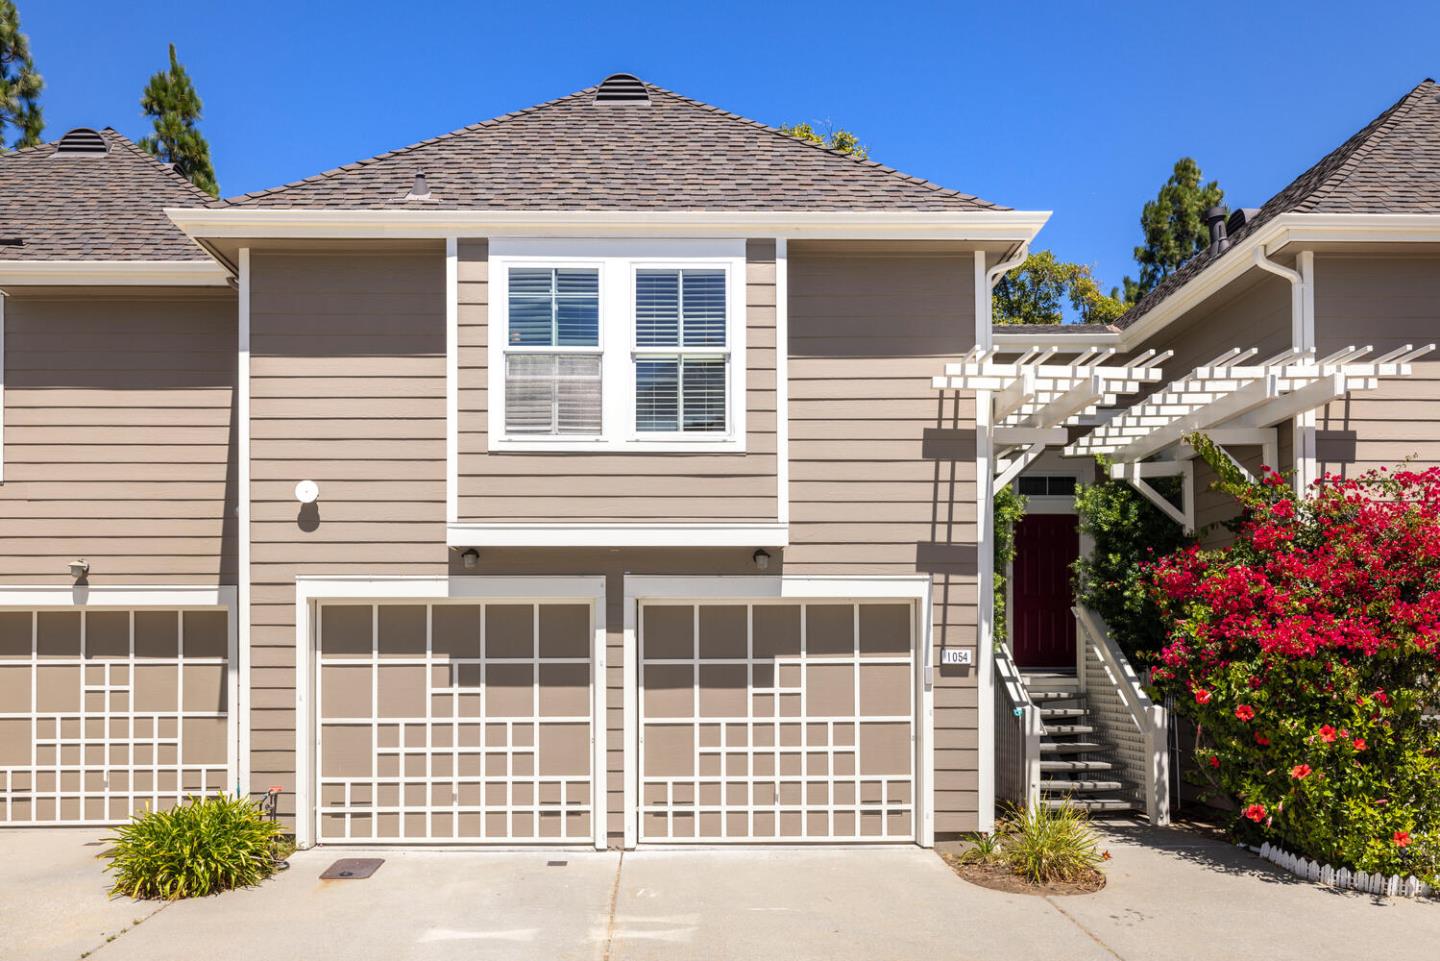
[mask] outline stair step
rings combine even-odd
[[[1081,741],[1067,742],[1041,742],[1040,747],[1041,753],[1091,753],[1102,750],[1102,745],[1096,742]]]
[[[1124,787],[1121,781],[1109,780],[1066,778],[1041,779],[1039,785],[1041,793],[1060,794],[1087,793],[1105,791],[1119,791]]]
[[[1079,718],[1084,716],[1088,713],[1088,709],[1084,708],[1065,708],[1041,707],[1039,710],[1041,719],[1062,718]]]
[[[1043,734],[1052,736],[1089,734],[1097,731],[1094,726],[1086,724],[1045,724],[1043,730]]]
[[[1082,699],[1085,693],[1078,691],[1036,690],[1028,692],[1031,702],[1043,702]]]
[[[1135,809],[1135,804],[1129,800],[1111,798],[1107,799],[1093,798],[1043,798],[1041,803],[1053,810],[1058,809],[1067,804],[1089,812],[1120,811],[1126,811]]]
[[[1040,764],[1041,772],[1096,772],[1113,770],[1114,764],[1107,761],[1060,759],[1041,759]]]

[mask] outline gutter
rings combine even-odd
[[[0,261],[0,285],[10,286],[193,286],[222,287],[228,284],[229,275],[222,265],[209,261]]]

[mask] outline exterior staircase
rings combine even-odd
[[[1073,672],[1022,671],[1021,680],[1030,699],[1038,709],[1042,726],[1040,746],[1040,802],[1050,808],[1059,808],[1067,799],[1073,804],[1091,813],[1129,811],[1136,809],[1129,786],[1120,777],[1114,746],[1106,743],[1091,722],[1087,698]]]

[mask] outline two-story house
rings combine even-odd
[[[1034,237],[1047,215],[1016,211],[787,137],[755,122],[619,74],[594,88],[277,188],[213,204],[113,131],[74,131],[54,143],[0,158],[5,378],[0,548],[0,822],[106,823],[194,791],[282,789],[301,844],[355,841],[625,844],[696,841],[917,841],[988,826],[994,813],[989,646],[976,640],[983,588],[974,398],[941,396],[932,377],[989,335],[989,273]]]

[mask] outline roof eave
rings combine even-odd
[[[229,207],[225,208],[166,208],[166,213],[181,230],[197,241],[210,238],[421,239],[464,235],[487,236],[748,236],[767,235],[824,239],[881,239],[960,240],[1024,243],[1031,240],[1051,217],[1049,211],[697,211],[629,210],[608,211],[352,210]]]
[[[0,287],[7,288],[30,286],[133,286],[222,287],[228,284],[230,273],[221,265],[211,260],[163,261],[52,260],[18,261],[0,261]]]

